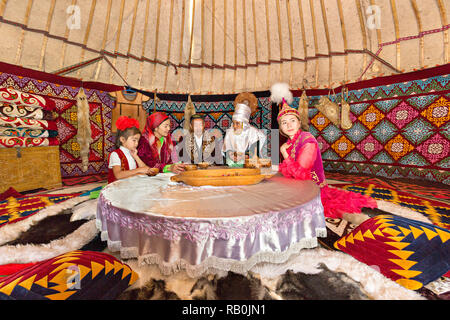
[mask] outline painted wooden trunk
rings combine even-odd
[[[56,188],[61,186],[61,174],[59,152],[59,146],[51,146],[47,147],[17,148],[8,148],[0,149],[0,193],[11,187],[20,192],[40,188]]]

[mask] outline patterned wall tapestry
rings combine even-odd
[[[84,176],[96,174],[107,174],[107,167],[104,160],[109,152],[114,149],[111,131],[111,110],[114,106],[114,102],[110,97],[107,92],[94,89],[90,89],[84,88],[89,104],[92,135],[94,140],[91,144],[90,149],[88,170],[83,173],[82,168],[80,154],[80,147],[76,141],[77,125],[77,114],[76,97],[79,91],[79,87],[74,87],[66,85],[55,84],[50,82],[39,80],[22,76],[18,76],[4,72],[0,72],[0,87],[10,87],[22,91],[47,96],[55,101],[56,105],[55,113],[58,132],[58,138],[60,141],[60,152],[61,172],[62,178],[69,177]]]
[[[69,100],[52,98],[56,104],[56,122],[58,129],[58,138],[60,142],[60,161],[63,169],[66,176],[78,176],[87,175],[81,169],[80,146],[77,140],[77,105],[76,100]],[[89,107],[91,134],[93,141],[90,145],[89,158],[89,165],[92,172],[93,169],[97,173],[106,173],[107,169],[105,167],[104,160],[107,156],[105,149],[105,132],[110,131],[105,129],[105,124],[111,123],[103,120],[102,103],[89,102]]]
[[[205,115],[205,129],[218,129],[224,138],[225,132],[232,124],[232,113],[234,109],[233,101],[221,101],[219,102],[193,102],[197,113],[201,113]],[[156,103],[156,111],[167,112],[171,119],[171,126],[172,134],[176,135],[178,131],[182,131],[184,120],[184,109],[187,101],[171,101],[163,100]],[[270,134],[272,114],[271,113],[271,102],[269,98],[258,98],[258,110],[250,119],[250,123],[257,128],[262,129],[266,134],[268,138],[267,148],[268,146],[268,156],[270,156],[270,146],[271,138]],[[149,114],[155,110],[153,98],[142,105]]]
[[[444,74],[423,79],[390,84],[350,91],[348,99],[351,109],[352,128],[344,130],[334,125],[314,107],[320,96],[310,96],[309,107],[310,131],[317,139],[321,148],[325,171],[341,171],[387,177],[423,178],[434,181],[450,184],[450,121],[450,75]],[[341,98],[337,93],[336,97],[339,102]],[[297,106],[299,97],[295,99]]]

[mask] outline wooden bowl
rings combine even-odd
[[[186,171],[190,171],[199,169],[197,167],[197,165],[193,164],[186,164],[184,168],[185,168]]]
[[[158,174],[159,173],[159,169],[157,168],[151,168],[153,169],[152,171],[154,172],[150,173],[147,173],[147,176],[154,176]]]
[[[200,162],[202,163],[198,163],[198,168],[203,169],[207,169],[209,167],[209,163],[207,162]]]

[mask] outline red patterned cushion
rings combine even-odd
[[[38,263],[4,278],[0,278],[0,300],[82,300],[105,299],[114,299],[129,286],[138,279],[138,275],[130,267],[111,255],[103,253],[88,251],[73,251]]]
[[[1,265],[0,268],[0,278],[8,276],[26,268],[30,267],[36,264],[37,263],[31,263],[17,264],[13,263],[11,264]]]
[[[336,241],[334,247],[351,255],[358,260],[377,269],[385,276],[405,287],[412,290],[416,290],[447,273],[450,267],[450,231],[431,224],[392,215],[379,215],[364,222],[350,233]]]

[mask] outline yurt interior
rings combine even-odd
[[[219,312],[249,316],[268,313],[261,301],[278,300],[450,300],[450,0],[0,0],[0,300],[182,300],[180,308],[171,310],[175,317],[219,314],[218,310],[188,301],[253,300],[253,305],[240,303]]]

